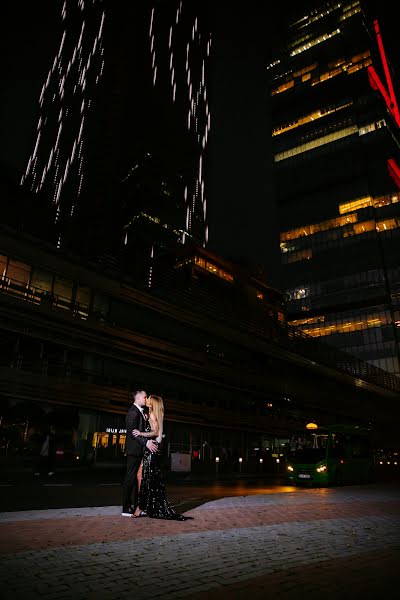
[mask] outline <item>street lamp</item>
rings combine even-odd
[[[243,459],[240,456],[238,460],[239,462],[239,473],[241,473]]]
[[[259,461],[259,467],[261,473],[262,470],[263,462],[263,458],[260,458]]]
[[[218,475],[218,471],[219,463],[220,460],[218,456],[215,457],[216,474],[217,475]]]

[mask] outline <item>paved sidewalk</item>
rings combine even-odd
[[[113,599],[125,594],[130,598],[144,600],[177,598],[199,600],[282,598],[348,598],[353,600],[396,596],[400,585],[400,486],[372,485],[327,489],[306,489],[293,492],[223,498],[207,503],[188,512],[194,519],[182,522],[122,518],[119,507],[105,507],[0,513],[0,598],[5,599]]]

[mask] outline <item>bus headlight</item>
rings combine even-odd
[[[322,465],[318,467],[317,467],[316,471],[319,473],[323,473],[327,471],[327,465]]]
[[[291,465],[287,465],[287,469],[289,472],[293,472],[294,470],[294,469]]]

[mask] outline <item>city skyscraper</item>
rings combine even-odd
[[[102,0],[66,0],[60,3],[59,44],[40,95],[37,133],[21,184],[34,193],[54,222],[53,234],[58,246],[91,255],[118,254],[122,246],[136,250],[139,237],[152,253],[153,246],[192,241],[206,246],[208,235],[205,168],[211,123],[207,81],[211,51],[211,36],[199,2],[158,2],[117,4]]]
[[[119,190],[123,203],[123,220],[125,256],[137,255],[145,250],[148,262],[158,252],[178,245],[188,243],[206,246],[208,241],[208,222],[206,168],[211,121],[210,101],[207,84],[209,76],[212,40],[206,12],[201,3],[179,2],[149,2],[145,11],[136,7],[135,13],[140,15],[141,27],[137,30],[143,50],[138,53],[142,64],[137,64],[138,82],[141,98],[134,128],[129,136],[137,139],[136,150],[121,180]],[[128,98],[132,95],[126,87],[121,95]],[[130,106],[119,112],[130,114]],[[145,260],[141,267],[150,269]]]
[[[299,14],[290,24],[282,53],[269,67],[271,91],[273,160],[279,213],[283,285],[288,295],[289,321],[313,337],[323,337],[325,341],[389,371],[399,373],[400,277],[399,251],[400,247],[400,169],[400,122],[395,90],[396,80],[385,50],[384,38],[379,19],[369,3],[357,1],[340,3],[330,2],[316,4]]]
[[[65,230],[73,219],[75,212],[80,210],[88,184],[88,121],[90,117],[91,108],[104,67],[104,49],[103,40],[105,13],[103,3],[99,0],[90,3],[80,0],[75,2],[67,1],[60,4],[60,42],[42,88],[39,100],[39,112],[36,135],[34,146],[21,182],[35,194],[44,198],[55,223],[54,233],[59,247],[64,244]]]

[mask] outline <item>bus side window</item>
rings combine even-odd
[[[345,457],[345,450],[338,441],[333,441],[331,448],[331,456],[334,458],[340,458],[340,459]]]
[[[331,455],[333,458],[337,458],[342,459],[346,457],[346,441],[343,435],[337,434],[333,437],[331,444]]]
[[[369,439],[365,438],[354,436],[351,441],[352,441],[352,456],[356,458],[367,458],[370,454],[370,448]]]

